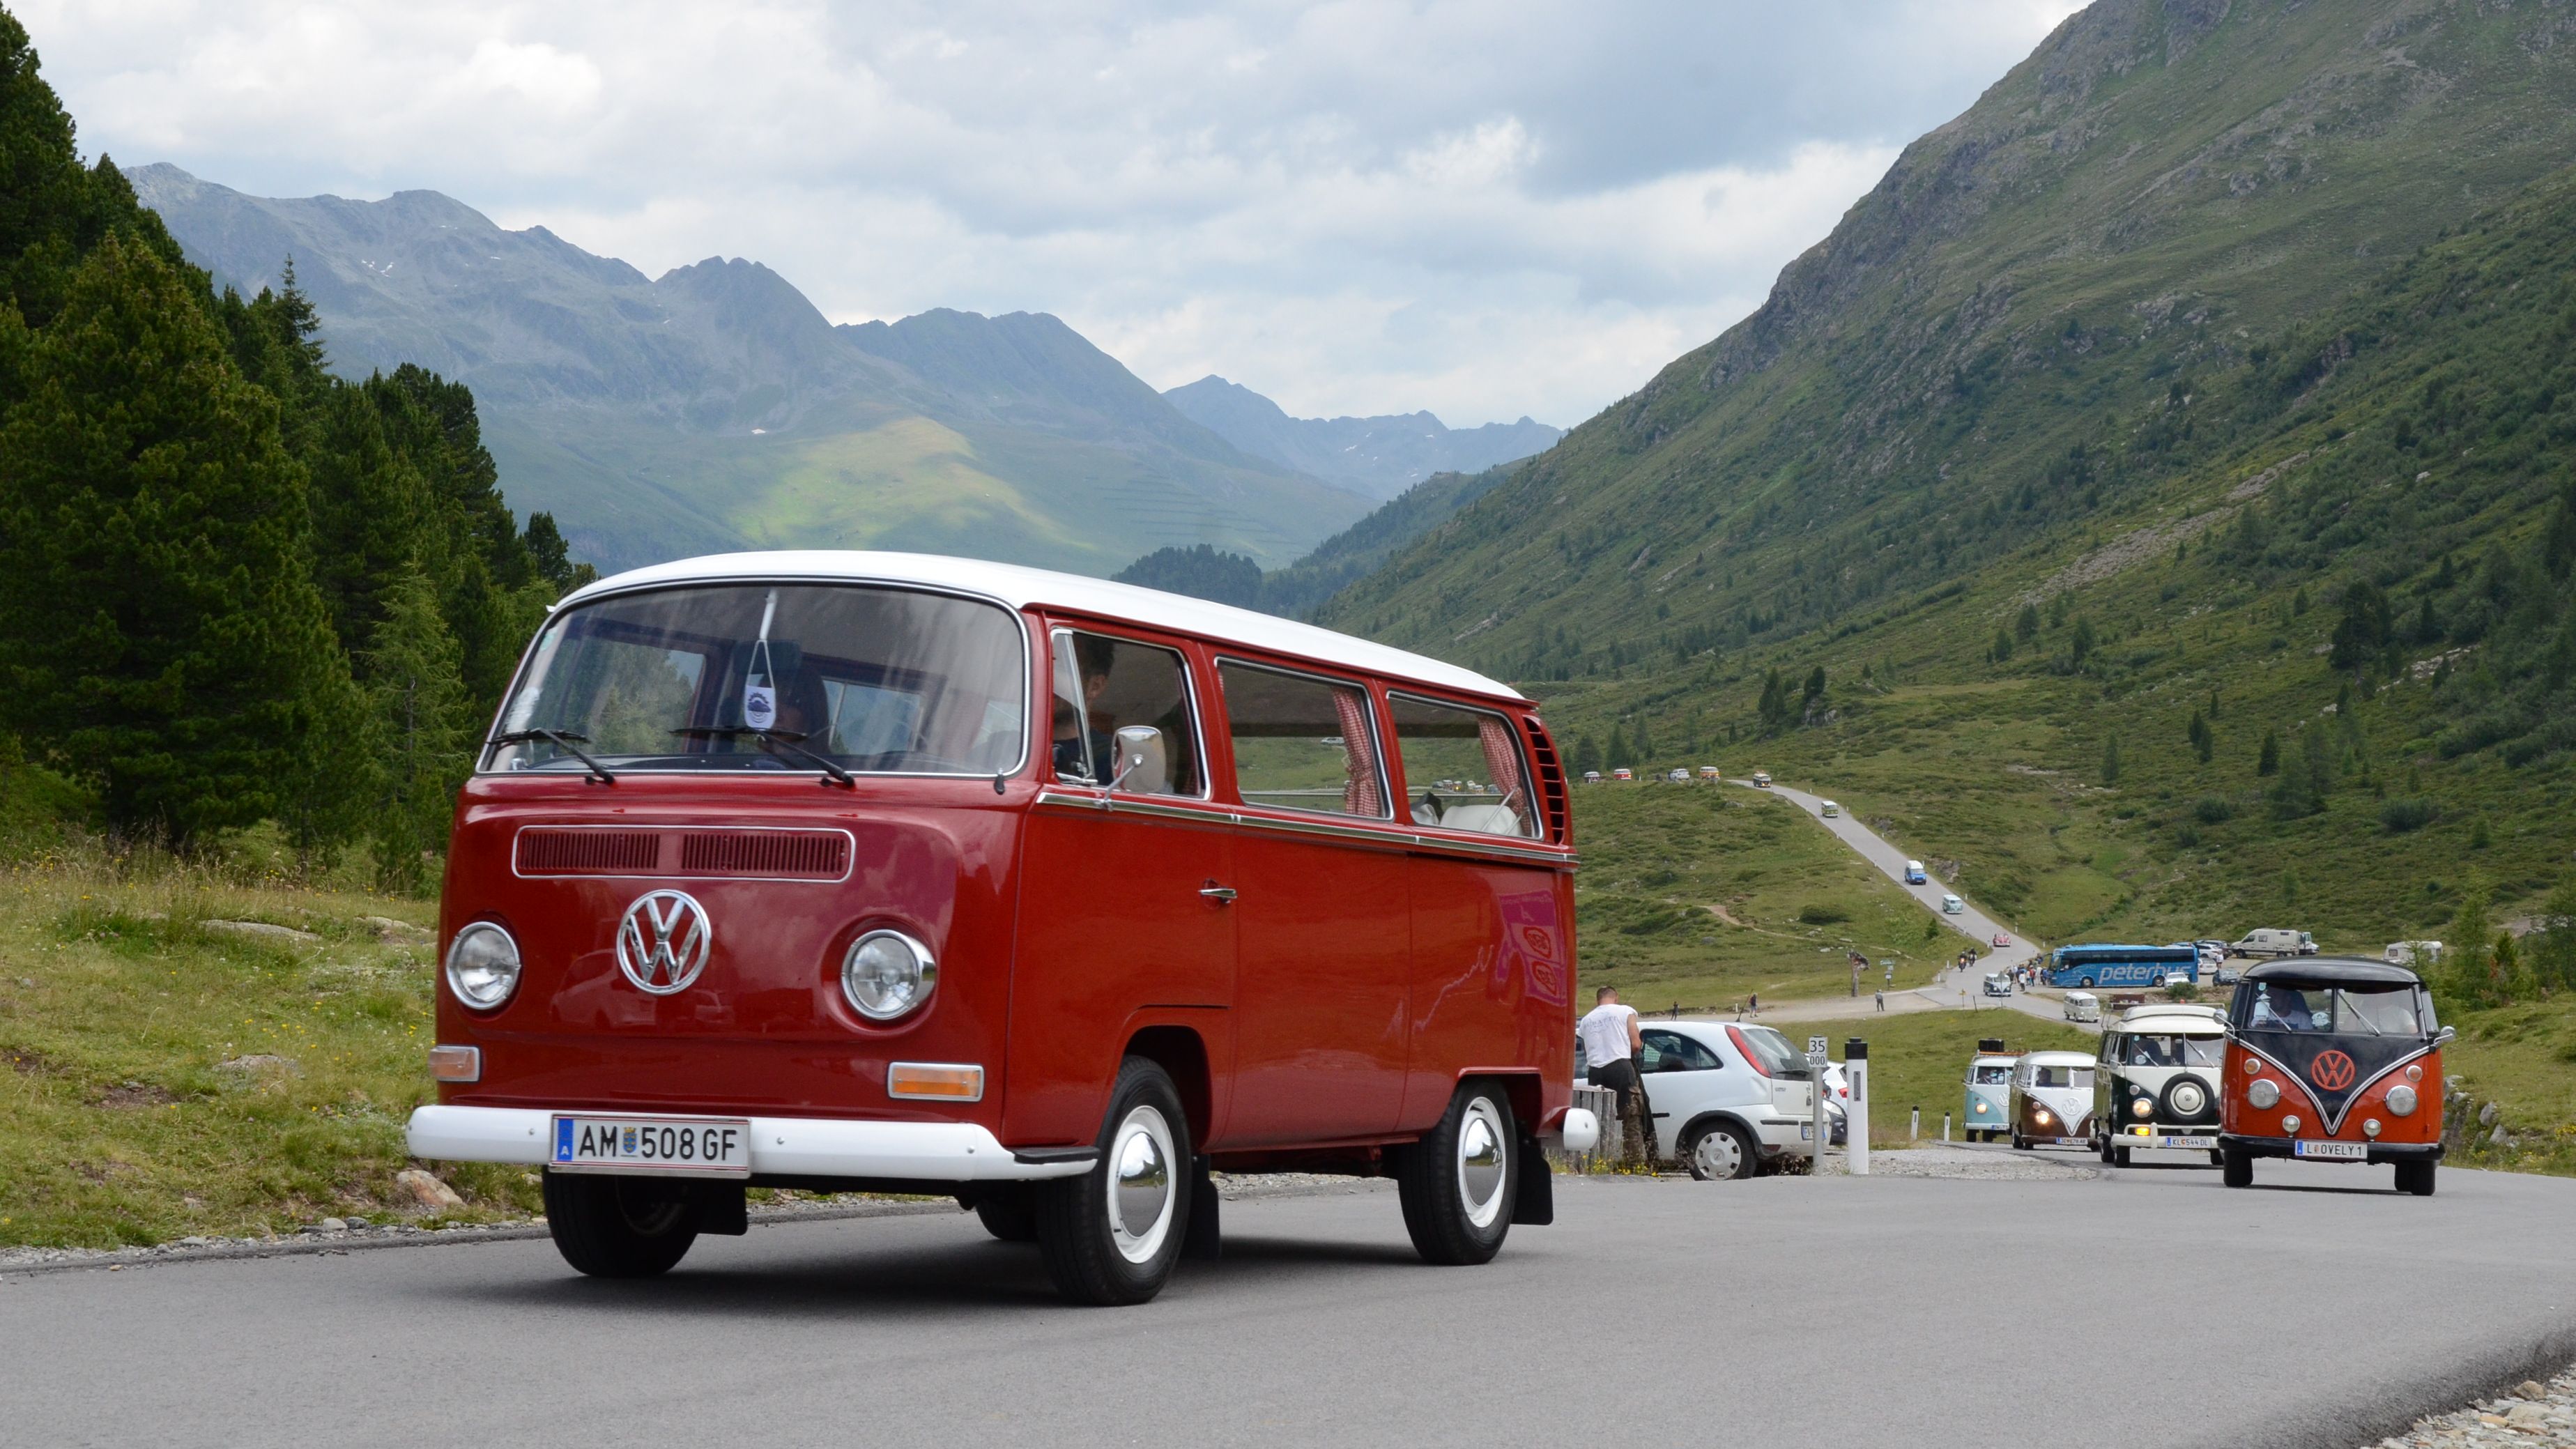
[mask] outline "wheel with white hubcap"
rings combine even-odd
[[[1102,1306],[1142,1303],[1161,1291],[1180,1255],[1189,1208],[1189,1128],[1174,1083],[1160,1065],[1139,1056],[1124,1061],[1112,1091],[1096,1162],[1083,1175],[1040,1183],[1035,1195],[1037,1240],[1050,1275],[1063,1296],[1075,1302]]]
[[[1748,1134],[1740,1127],[1724,1121],[1713,1121],[1693,1127],[1681,1145],[1681,1156],[1692,1177],[1702,1181],[1731,1180],[1753,1176],[1758,1169],[1759,1157]]]
[[[1520,1165],[1516,1131],[1510,1107],[1498,1088],[1482,1083],[1461,1084],[1439,1126],[1401,1154],[1397,1175],[1400,1203],[1409,1236],[1426,1262],[1444,1265],[1481,1264],[1495,1256],[1509,1230]]]

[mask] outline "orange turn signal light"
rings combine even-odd
[[[435,1081],[457,1083],[474,1083],[479,1081],[481,1071],[480,1048],[471,1046],[435,1045],[429,1051],[430,1072]]]
[[[887,1090],[891,1097],[964,1102],[980,1102],[984,1087],[984,1070],[980,1065],[894,1062],[888,1067]]]

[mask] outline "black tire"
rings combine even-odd
[[[1509,1231],[1520,1166],[1517,1137],[1510,1106],[1502,1091],[1490,1085],[1470,1082],[1460,1085],[1438,1127],[1402,1152],[1397,1173],[1400,1205],[1409,1237],[1425,1262],[1446,1266],[1480,1265],[1495,1257]]]
[[[2214,1149],[2209,1152],[2210,1165],[2224,1167],[2225,1160],[2224,1155],[2219,1151]]]
[[[2093,987],[2093,979],[2089,976],[2084,976],[2079,979],[2079,987],[2087,989]]]
[[[2113,1165],[2113,1149],[2110,1139],[2106,1136],[2097,1139],[2094,1145],[2100,1160],[2106,1165]]]
[[[2252,1158],[2240,1150],[2221,1148],[2220,1161],[2223,1185],[2232,1188],[2246,1188],[2251,1186],[2253,1181]]]
[[[1679,1156],[1695,1181],[1737,1180],[1757,1175],[1760,1162],[1758,1148],[1750,1134],[1738,1125],[1722,1119],[1693,1126],[1679,1144]],[[1703,1161],[1703,1147],[1708,1150]]]
[[[2398,1192],[2424,1197],[2434,1196],[2437,1163],[2430,1158],[2395,1163],[2396,1178],[2395,1185]]]
[[[665,1273],[685,1256],[698,1233],[696,1207],[685,1181],[662,1178],[581,1175],[547,1172],[541,1182],[549,1232],[563,1259],[578,1272],[595,1277],[618,1279],[649,1278]]]
[[[1038,1241],[1034,1193],[1026,1187],[1005,1187],[987,1190],[976,1199],[974,1210],[984,1228],[997,1240],[1008,1243],[1028,1244]]]
[[[1131,1305],[1151,1300],[1163,1288],[1180,1256],[1188,1225],[1193,1141],[1176,1087],[1161,1066],[1143,1057],[1127,1057],[1118,1072],[1098,1140],[1100,1158],[1085,1174],[1038,1183],[1032,1195],[1037,1240],[1050,1277],[1067,1300],[1091,1306]]]
[[[2120,1146],[2112,1150],[2113,1165],[2124,1168],[2130,1166],[2132,1149],[2126,1146]]]

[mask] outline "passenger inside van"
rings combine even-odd
[[[1065,629],[1054,633],[1055,681],[1051,716],[1052,762],[1059,779],[1110,786],[1132,794],[1202,794],[1196,735],[1189,708],[1183,662],[1176,652],[1159,646]],[[1139,727],[1155,732],[1120,756],[1118,731]]]

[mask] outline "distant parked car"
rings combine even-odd
[[[2389,964],[2406,966],[2434,965],[2440,962],[2444,947],[2442,942],[2433,940],[2390,942],[2385,949],[2385,959]]]
[[[1601,772],[1595,770],[1583,772],[1583,781],[1588,784],[1598,784],[1603,778]]]
[[[1903,875],[1904,883],[1911,885],[1929,883],[1923,863],[1918,860],[1909,859],[1905,862]]]
[[[1752,782],[1756,788],[1769,789],[1772,784],[1772,779],[1766,772],[1756,771],[1752,777]]]
[[[1667,778],[1670,783],[1681,784],[1690,783],[1692,776],[1687,768],[1676,767],[1669,771]]]
[[[2070,1022],[2097,1022],[2101,1020],[2100,1000],[2090,992],[2079,990],[2067,991],[2062,1000],[2062,1012],[2064,1019]]]
[[[1942,898],[1941,909],[1946,914],[1961,914],[1964,909],[1964,904],[1961,898],[1953,893],[1945,893]]]
[[[1838,802],[1824,799],[1821,803],[1821,815],[1825,817],[1838,817],[1840,813]]]
[[[1615,781],[1631,781],[1635,778],[1632,769],[1622,767],[1612,770],[1612,776]]]
[[[2219,966],[2214,975],[2214,984],[2222,987],[2233,986],[2241,979],[2241,972],[2233,966]]]
[[[1699,768],[1699,778],[1704,781],[1714,783],[1722,780],[1722,773],[1719,766],[1714,765],[1704,765]]]
[[[2245,957],[2288,957],[2314,952],[2313,943],[2305,932],[2276,928],[2258,928],[2229,946],[2230,955]]]
[[[2008,948],[2012,945],[2011,939],[2007,933],[1996,933],[1992,939],[1992,945],[1997,949]]]

